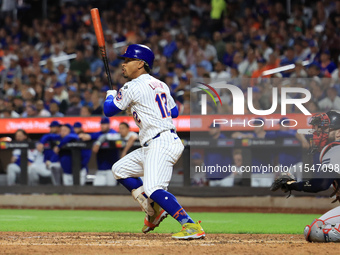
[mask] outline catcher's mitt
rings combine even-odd
[[[285,193],[289,191],[291,192],[290,184],[296,182],[295,176],[290,173],[283,173],[275,179],[270,188],[271,191],[275,191],[279,189],[283,190]],[[290,195],[289,193],[289,195],[288,198]]]

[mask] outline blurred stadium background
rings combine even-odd
[[[75,185],[70,187],[53,185],[50,177],[40,176],[34,186],[28,185],[27,164],[24,154],[33,148],[43,135],[49,132],[49,125],[55,120],[73,125],[77,122],[81,123],[84,133],[100,132],[100,120],[103,115],[101,105],[109,88],[98,48],[90,17],[90,9],[96,7],[100,10],[114,87],[118,89],[126,82],[120,74],[120,60],[116,58],[131,43],[147,44],[155,53],[156,57],[152,74],[167,83],[180,110],[180,117],[174,121],[179,134],[187,148],[175,168],[169,190],[179,197],[183,206],[246,207],[284,208],[325,209],[331,207],[327,199],[306,198],[301,194],[287,200],[280,194],[269,193],[268,183],[252,181],[252,177],[229,173],[211,176],[194,174],[190,168],[190,160],[198,164],[209,164],[219,162],[232,165],[253,165],[255,158],[274,165],[305,163],[314,164],[316,159],[307,154],[307,146],[293,133],[286,137],[265,137],[263,133],[279,130],[279,126],[271,127],[265,126],[255,138],[238,131],[257,132],[252,128],[242,129],[222,127],[212,128],[209,123],[202,124],[194,130],[190,128],[190,113],[197,113],[192,109],[190,80],[203,78],[212,81],[224,79],[243,89],[253,86],[255,109],[267,109],[271,106],[269,96],[272,87],[297,86],[311,90],[312,98],[305,106],[312,113],[327,111],[331,109],[340,110],[340,1],[297,1],[241,0],[125,1],[121,0],[73,1],[54,1],[50,0],[24,1],[1,0],[0,21],[0,89],[0,135],[3,139],[0,145],[0,204],[4,206],[27,207],[137,207],[132,199],[126,199],[127,192],[121,187],[93,186],[93,179],[98,167],[94,154],[89,161],[86,186]],[[22,149],[21,174],[16,175],[15,185],[9,186],[6,172],[14,149]],[[228,114],[227,118],[233,118],[229,92],[222,92],[222,96],[229,104],[208,107],[210,115]],[[208,138],[208,149],[190,150],[190,131]],[[138,132],[132,117],[125,113],[111,119],[110,127],[118,131],[120,122],[128,123],[132,131]],[[305,129],[309,120],[296,108],[287,109],[287,118],[297,119]],[[81,148],[91,148],[92,144],[79,141],[68,146],[74,154],[72,159],[78,159]],[[14,134],[20,128],[28,133],[29,141],[15,143]],[[105,146],[122,150],[125,142],[120,139]],[[80,170],[79,162],[74,160],[72,168]],[[74,171],[74,176],[79,177],[79,171]],[[247,120],[257,117],[249,114]],[[6,137],[13,138],[12,142],[7,142]],[[218,137],[223,143],[214,143]],[[274,115],[279,117],[279,107]]]

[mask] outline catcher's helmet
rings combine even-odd
[[[321,149],[328,144],[329,132],[335,130],[340,129],[340,112],[333,110],[331,110],[326,113],[318,114],[314,115],[311,120],[309,124],[312,125],[314,130],[313,133],[311,152],[319,151],[323,150]]]
[[[329,126],[331,130],[335,130],[340,129],[340,113],[339,111],[331,110],[326,113],[330,121],[330,122]]]
[[[124,54],[119,56],[119,58],[123,59],[126,58],[130,58],[142,60],[147,64],[150,69],[152,69],[154,58],[154,54],[150,48],[144,45],[138,44],[132,44],[128,46]]]

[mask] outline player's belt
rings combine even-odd
[[[160,137],[161,133],[166,132],[164,131],[159,133],[154,137],[151,139],[155,139],[159,137]],[[143,145],[143,147],[147,147],[148,145],[148,144],[146,141]],[[170,130],[171,133],[175,133],[175,130],[173,129]]]

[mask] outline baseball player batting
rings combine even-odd
[[[336,199],[332,202],[340,201],[340,194],[339,190],[340,178],[340,168],[339,170],[340,162],[340,112],[332,110],[326,113],[318,114],[313,116],[309,124],[313,126],[313,134],[311,152],[320,151],[320,161],[323,173],[329,172],[327,177],[323,178],[312,179],[305,181],[297,182],[293,176],[289,174],[280,176],[275,180],[270,189],[274,191],[281,189],[285,192],[291,192],[292,190],[316,193],[328,189],[332,183],[335,191],[330,195],[332,196],[336,195]],[[307,241],[312,242],[340,242],[340,205],[324,214],[319,219],[315,219],[311,224],[306,226],[304,230],[304,235]]]
[[[125,60],[122,66],[122,75],[130,80],[118,91],[109,89],[104,105],[104,112],[106,116],[110,117],[130,107],[135,121],[140,130],[139,137],[142,147],[128,154],[113,165],[112,170],[116,179],[131,192],[146,214],[142,231],[146,233],[153,230],[169,214],[182,225],[182,230],[171,237],[177,239],[197,239],[204,238],[205,234],[199,222],[194,222],[170,192],[166,191],[172,175],[173,166],[182,154],[184,147],[176,132],[172,119],[178,117],[178,110],[167,85],[149,74],[153,66],[154,54],[146,45],[133,44],[128,46],[124,54],[119,57]],[[141,179],[144,175],[144,184]]]

